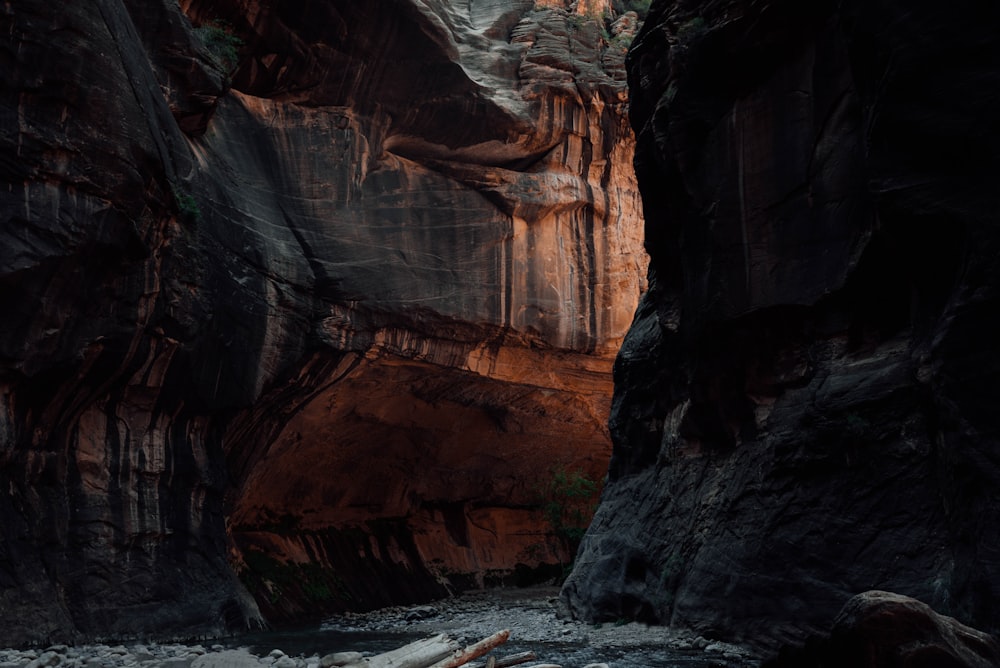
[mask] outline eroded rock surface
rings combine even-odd
[[[950,12],[931,2],[820,3],[656,2],[629,55],[632,120],[638,134],[636,167],[644,202],[651,282],[615,366],[616,391],[610,424],[615,445],[608,485],[562,598],[577,615],[596,620],[634,618],[673,624],[734,640],[769,646],[821,631],[851,595],[877,587],[911,595],[960,620],[989,631],[997,629],[1000,535],[989,529],[1000,519],[997,397],[1000,314],[996,176],[1000,170],[1000,134],[989,118],[1000,97],[1000,50],[987,27],[997,19],[996,9],[970,5]]]
[[[805,668],[834,667],[881,668],[886,666],[952,668],[989,668],[1000,665],[1000,645],[994,637],[962,624],[952,618],[935,613],[929,606],[909,597],[882,591],[871,591],[852,597],[838,615],[828,637],[812,639],[801,647],[785,648],[779,656],[764,663],[764,668]]]
[[[323,607],[368,606],[443,593],[447,586],[568,559],[539,512],[538,490],[559,466],[600,478],[610,446],[605,427],[610,367],[645,279],[631,133],[625,120],[624,43],[607,32],[606,2],[575,13],[562,2],[191,2],[104,0],[65,7],[30,1],[1,9],[0,175],[3,183],[0,264],[0,599],[7,642],[93,634],[216,632],[255,623],[260,613],[228,570],[227,559],[238,562],[273,616]]]

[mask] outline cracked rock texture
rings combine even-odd
[[[606,427],[611,365],[646,279],[622,61],[635,14],[604,24],[608,3],[389,1],[242,2],[233,0],[98,0],[61,6],[28,0],[0,8],[0,213],[0,576],[1,644],[98,635],[219,633],[258,624],[261,612],[229,568],[235,563],[272,621],[332,609],[420,599],[569,559],[539,510],[539,490],[562,468],[601,478],[611,447]]]
[[[821,632],[852,595],[875,588],[910,595],[963,622],[994,632],[1000,623],[1000,457],[997,387],[1000,380],[1000,236],[997,225],[1000,134],[993,111],[1000,102],[1000,47],[992,34],[999,10],[974,2],[946,8],[933,2],[731,2],[655,2],[628,57],[632,122],[637,133],[636,168],[644,204],[651,281],[616,363],[611,429],[614,446],[608,484],[561,599],[577,615],[597,621],[632,618],[690,627],[705,635],[770,647]]]

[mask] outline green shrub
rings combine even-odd
[[[644,19],[647,15],[651,4],[651,0],[628,0],[625,4],[625,11],[635,11],[638,15],[640,19]]]
[[[688,42],[695,39],[705,33],[707,29],[707,23],[701,16],[695,16],[684,23],[677,29],[677,38],[683,42]]]
[[[583,14],[578,14],[572,11],[567,17],[567,26],[574,31],[581,31],[588,24],[592,24],[596,26],[607,41],[610,36],[607,29],[606,24],[610,19],[610,13],[590,12]]]
[[[871,426],[868,420],[856,412],[852,411],[847,413],[845,417],[846,431],[848,435],[855,439],[860,438],[868,432]]]
[[[191,195],[175,187],[172,192],[177,208],[179,218],[187,222],[197,222],[201,217],[200,209],[196,199]]]
[[[571,471],[560,468],[553,470],[551,479],[542,490],[542,508],[544,516],[556,536],[562,541],[570,554],[575,555],[595,510],[599,489],[599,484],[590,479],[581,470]]]
[[[621,33],[611,38],[610,43],[613,46],[621,49],[626,50],[630,47],[635,35],[630,34]]]
[[[283,598],[290,597],[295,600],[321,604],[336,600],[346,601],[352,599],[344,583],[332,569],[316,563],[296,563],[289,561],[282,562],[258,550],[253,549],[243,552],[243,563],[235,569],[239,578],[251,593],[260,601],[266,601],[274,606]]]
[[[223,21],[210,21],[193,30],[196,35],[212,55],[220,66],[227,70],[233,70],[238,63],[239,55],[239,48],[245,43],[241,39],[235,36],[231,26]]]

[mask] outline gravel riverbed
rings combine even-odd
[[[606,663],[612,668],[661,668],[708,666],[739,668],[756,665],[760,662],[747,648],[705,639],[689,632],[631,622],[594,625],[557,617],[558,588],[534,588],[529,589],[502,589],[468,593],[454,598],[423,606],[390,608],[367,613],[346,614],[328,620],[320,628],[342,632],[401,633],[423,637],[442,632],[469,644],[503,629],[510,629],[510,641],[496,650],[500,655],[529,650],[537,654],[539,663],[552,663],[568,668],[581,668],[590,664]]]
[[[702,638],[692,633],[631,622],[595,625],[557,617],[557,588],[534,588],[518,590],[495,590],[471,593],[427,605],[388,608],[366,613],[346,614],[331,618],[320,625],[293,630],[275,631],[222,640],[211,644],[143,643],[64,645],[27,649],[0,649],[0,668],[328,668],[331,653],[353,651],[371,656],[438,633],[445,633],[467,645],[509,628],[510,640],[493,652],[500,656],[531,650],[539,657],[525,666],[545,664],[569,668],[595,666],[613,668],[747,668],[760,662],[745,648]]]

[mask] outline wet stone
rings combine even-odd
[[[322,668],[327,668],[344,666],[360,661],[363,656],[360,652],[352,651],[347,652],[337,652],[323,656],[319,663]]]
[[[192,663],[192,659],[188,657],[178,657],[170,657],[162,660],[160,664],[161,668],[188,668]]]

